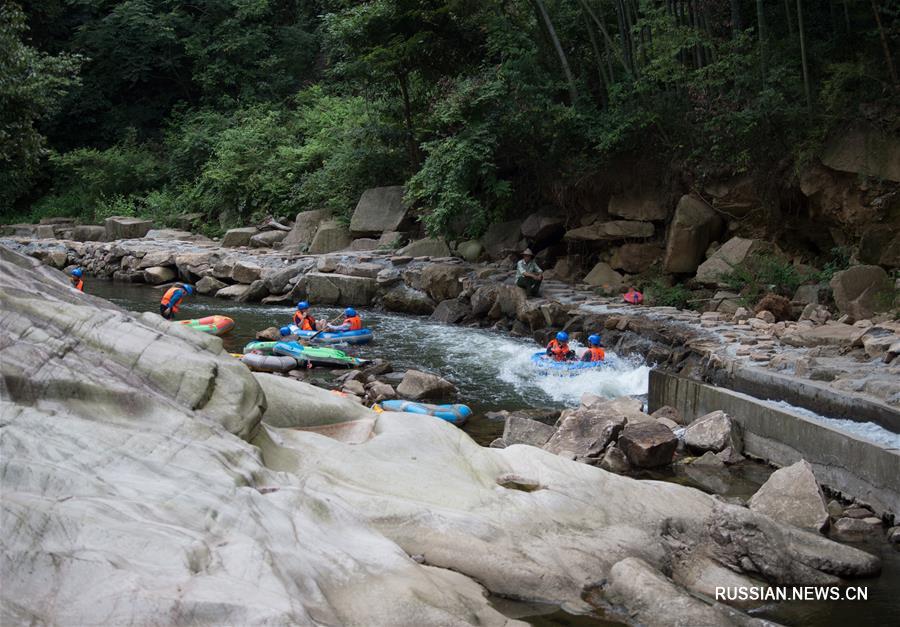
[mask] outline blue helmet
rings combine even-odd
[[[569,338],[569,336],[567,332],[561,331],[556,334],[556,340],[559,342],[567,342]]]
[[[184,291],[189,295],[193,295],[194,291],[194,289],[192,285],[188,284],[184,285]]]
[[[80,278],[83,276],[83,270],[80,268],[76,268],[71,271],[71,275],[75,277]]]
[[[284,326],[279,329],[279,331],[281,336],[286,336],[291,335],[291,330],[290,326]]]
[[[344,314],[347,317],[353,317],[357,315],[357,313],[355,309],[349,307],[345,309]]]
[[[597,346],[599,346],[601,342],[601,337],[597,334],[593,334],[588,337],[588,341],[590,345]]]
[[[309,303],[306,301],[302,301],[298,302],[296,307],[298,311],[303,311],[309,309]]]

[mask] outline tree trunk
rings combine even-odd
[[[871,0],[871,4],[873,13],[879,33],[885,59],[893,84],[898,84],[898,76],[893,61],[886,36],[881,22],[878,3],[874,0]]]
[[[600,89],[600,99],[602,107],[606,108],[608,104],[608,94],[607,92],[609,80],[605,73],[603,59],[592,23],[586,12],[582,12],[586,27],[588,32],[592,50],[594,55],[597,67]]]
[[[409,94],[409,77],[407,73],[398,71],[397,76],[403,101],[404,113],[404,121],[406,133],[407,149],[411,167],[417,169],[421,162],[421,156],[415,135],[410,95]]]
[[[607,61],[609,62],[610,56],[610,52],[615,49],[615,44],[601,19],[591,8],[585,0],[579,0],[579,3],[582,8],[591,18],[603,36],[607,54]],[[627,74],[631,71],[626,61],[617,52],[615,55],[617,59],[622,65]],[[610,77],[613,77],[611,64],[609,68]]]
[[[730,0],[731,14],[732,33],[735,38],[742,32],[743,26],[741,12],[741,0]]]
[[[556,52],[568,85],[570,96],[570,104],[575,104],[578,95],[575,81],[573,76],[566,56],[554,27],[546,10],[543,0],[532,0],[537,8]]]
[[[811,110],[812,106],[810,85],[806,49],[802,5],[802,0],[797,0],[797,18],[801,52],[801,56],[803,76],[804,90],[807,103],[807,108]]]
[[[793,36],[794,32],[793,24],[790,6],[790,0],[784,0],[785,12],[786,20],[788,27],[789,36]]]
[[[764,4],[764,0],[756,0],[757,25],[759,44],[760,66],[761,78],[764,86],[766,84],[767,68],[767,31],[765,21]]]

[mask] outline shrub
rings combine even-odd
[[[764,294],[771,292],[782,296],[791,297],[799,286],[805,282],[809,277],[802,275],[788,260],[772,255],[759,255],[749,257],[743,261],[733,266],[730,271],[721,275],[720,280],[732,291],[740,294],[742,302],[749,307],[754,306]]]
[[[661,276],[651,280],[646,289],[648,304],[656,306],[669,306],[684,309],[688,308],[692,294],[690,290],[680,284],[669,286]]]

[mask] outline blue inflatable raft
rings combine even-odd
[[[596,371],[609,366],[609,359],[603,361],[595,362],[571,361],[556,361],[548,357],[544,351],[534,353],[531,358],[531,361],[536,370],[541,374],[569,375],[573,376],[588,371]]]
[[[458,426],[462,426],[472,414],[471,408],[463,404],[451,404],[435,405],[399,400],[386,400],[375,405],[385,411],[402,412],[434,416]]]
[[[317,331],[310,331],[300,330],[296,325],[293,324],[280,328],[282,336],[294,335],[300,339],[310,340],[314,343],[331,344],[349,344],[353,345],[366,344],[372,341],[374,336],[372,331],[367,328],[354,331],[338,332],[323,331],[317,335]]]

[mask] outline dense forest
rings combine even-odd
[[[73,215],[90,222],[108,215],[147,215],[164,224],[181,212],[201,212],[212,231],[267,215],[290,216],[301,210],[327,208],[342,216],[350,213],[362,190],[375,185],[404,184],[430,233],[479,235],[493,220],[544,207],[572,208],[590,202],[601,175],[623,161],[638,169],[649,160],[694,181],[748,171],[775,178],[788,176],[814,152],[827,134],[861,115],[896,129],[900,3],[894,0],[356,0],[41,0],[3,3],[0,12],[0,207],[10,220]]]

